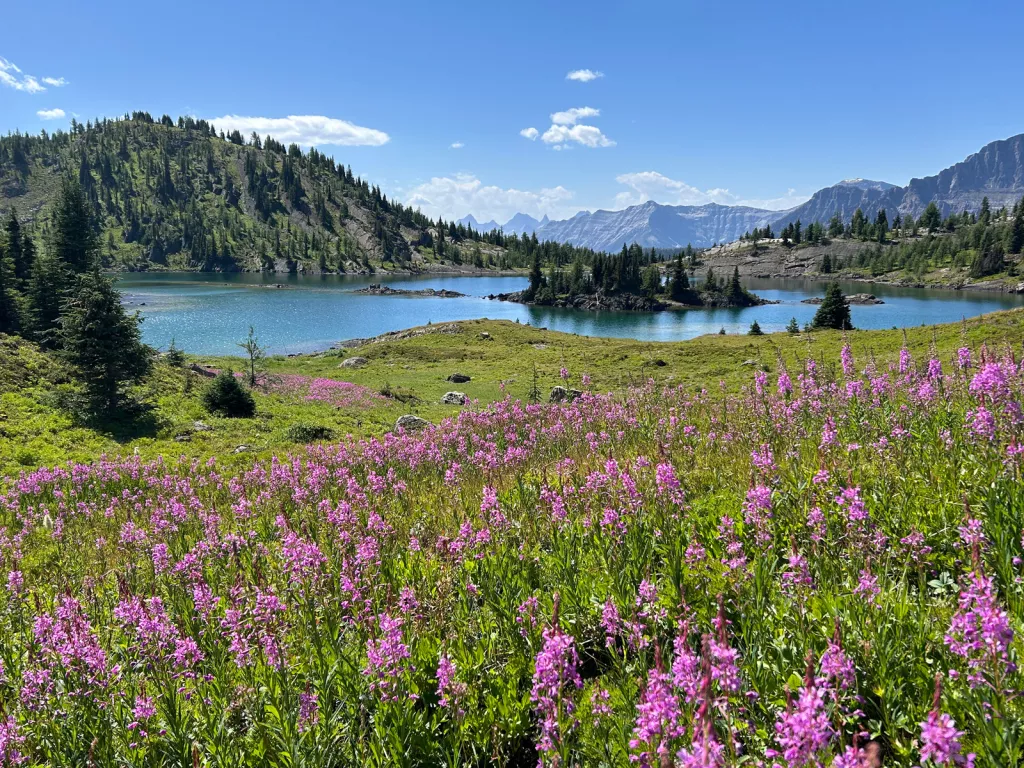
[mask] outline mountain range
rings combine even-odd
[[[471,213],[455,222],[472,227],[475,231],[485,233],[499,228],[506,234],[532,235],[539,228],[548,224],[550,220],[546,214],[540,221],[524,213],[517,213],[503,225],[499,225],[496,221],[492,220],[480,224]]]
[[[616,251],[625,243],[637,243],[645,247],[669,248],[687,246],[704,247],[735,240],[745,233],[769,224],[777,231],[788,224],[799,220],[805,225],[816,220],[826,224],[835,214],[848,223],[858,206],[868,218],[874,218],[880,209],[885,209],[891,222],[896,213],[919,217],[930,202],[935,202],[942,215],[980,208],[982,199],[987,196],[993,208],[1014,205],[1024,194],[1024,133],[1010,138],[989,143],[978,152],[932,176],[912,179],[906,186],[864,179],[845,180],[815,192],[807,202],[788,210],[770,210],[741,206],[710,204],[698,206],[666,205],[650,201],[618,211],[582,211],[569,219],[553,221],[537,220],[519,213],[510,221],[535,222],[535,229],[503,227],[505,232],[535,232],[539,239],[566,243],[606,251]],[[487,232],[487,224],[473,227]]]

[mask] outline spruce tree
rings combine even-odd
[[[748,335],[754,336],[758,336],[765,335],[763,331],[756,320],[752,322],[752,323],[748,331]]]
[[[786,329],[788,333],[792,335],[799,334],[800,328],[798,323],[795,317],[792,317],[788,324]]]
[[[62,178],[60,188],[54,205],[52,217],[52,229],[48,244],[49,252],[62,262],[75,274],[83,273],[91,268],[99,253],[99,242],[93,226],[89,203],[78,181],[72,177],[66,175]]]
[[[1018,254],[1024,252],[1024,210],[1021,210],[1015,217],[1013,222],[1007,232],[1007,238],[1006,249],[1007,253]]]
[[[27,289],[27,324],[33,338],[44,347],[56,348],[60,342],[57,333],[60,322],[62,308],[74,277],[69,268],[59,259],[47,251],[42,254],[35,262]]]
[[[834,281],[828,285],[824,298],[813,319],[812,326],[817,329],[828,329],[849,330],[853,329],[849,305],[838,283]]]
[[[14,287],[16,282],[12,261],[7,254],[7,250],[0,242],[0,334],[14,334],[20,329],[20,315],[18,303],[18,297]]]
[[[729,286],[729,294],[731,298],[735,300],[741,298],[744,292],[741,284],[738,270],[738,266],[734,266],[734,271]]]
[[[681,250],[677,255],[673,267],[673,271],[671,279],[670,292],[671,298],[676,301],[683,301],[689,292],[690,287],[685,265],[683,259],[683,253]]]
[[[831,259],[830,254],[826,253],[822,260],[820,271],[823,274],[830,274],[832,271],[832,263]]]
[[[138,314],[129,315],[125,312],[120,296],[110,279],[101,274],[97,267],[77,277],[74,293],[64,306],[60,322],[59,334],[63,355],[75,370],[86,391],[91,409],[95,413],[111,413],[121,401],[124,385],[141,380],[151,369],[151,350],[141,342],[140,319]]]

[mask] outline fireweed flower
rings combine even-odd
[[[986,671],[1000,678],[1017,670],[1009,659],[1009,651],[1014,635],[1007,612],[999,606],[993,579],[977,571],[969,574],[960,594],[958,610],[954,615],[944,641],[952,652],[966,661],[969,673],[968,678],[973,688],[984,683]]]
[[[377,616],[377,636],[367,641],[367,663],[362,673],[369,679],[370,690],[378,692],[385,700],[397,701],[399,697],[396,692],[401,677],[407,668],[407,661],[411,656],[410,650],[403,637],[403,618],[396,618],[384,613]]]
[[[299,713],[297,729],[301,733],[311,730],[319,721],[319,717],[318,694],[310,689],[307,683],[307,689],[299,695]]]
[[[630,760],[637,763],[643,768],[650,768],[665,755],[671,754],[671,741],[681,735],[683,731],[680,721],[680,711],[678,699],[672,690],[672,679],[668,674],[656,668],[649,670],[647,683],[640,701],[637,706],[637,716],[633,733],[629,746],[635,753],[630,756]]]
[[[795,704],[791,702],[780,716],[775,728],[777,742],[788,766],[792,768],[808,765],[819,765],[818,755],[829,745],[835,733],[826,710],[823,691],[813,683],[802,687]]]
[[[578,672],[579,660],[573,637],[562,632],[556,624],[543,631],[543,645],[536,657],[531,698],[540,723],[540,733],[537,743],[538,751],[545,754],[557,753],[561,740],[563,727],[569,727],[562,718],[571,716],[575,709],[573,701],[567,692],[567,688],[582,688],[582,681]]]

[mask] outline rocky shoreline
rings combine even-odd
[[[414,290],[398,289],[382,284],[371,284],[368,286],[353,290],[353,293],[367,294],[381,296],[400,296],[446,298],[457,298],[464,297],[467,295],[462,293],[445,289],[438,290],[431,288]]]
[[[847,303],[851,305],[870,305],[885,304],[883,300],[879,299],[872,294],[864,293],[851,294],[846,296]],[[818,305],[823,302],[823,297],[811,297],[813,298],[804,299],[800,302],[806,304]]]

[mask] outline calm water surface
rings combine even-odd
[[[303,275],[126,273],[118,276],[118,286],[128,307],[142,312],[144,341],[163,349],[174,339],[179,347],[196,354],[237,354],[236,345],[253,325],[262,343],[276,354],[320,351],[343,339],[369,336],[433,322],[484,318],[512,320],[583,335],[666,341],[687,339],[724,329],[729,333],[744,333],[755,318],[765,331],[783,330],[792,316],[802,325],[812,318],[817,306],[800,303],[802,299],[823,295],[825,285],[816,281],[748,279],[743,284],[764,298],[783,303],[744,309],[690,310],[655,313],[593,312],[533,307],[485,299],[486,295],[520,290],[528,284],[524,276],[307,276]],[[871,292],[886,302],[881,305],[852,307],[852,320],[858,328],[888,328],[947,322],[1024,304],[1024,296],[961,291],[903,288],[853,283],[842,285],[846,293]],[[355,288],[382,281],[394,287],[448,289],[467,294],[466,298],[387,297],[352,293]]]

